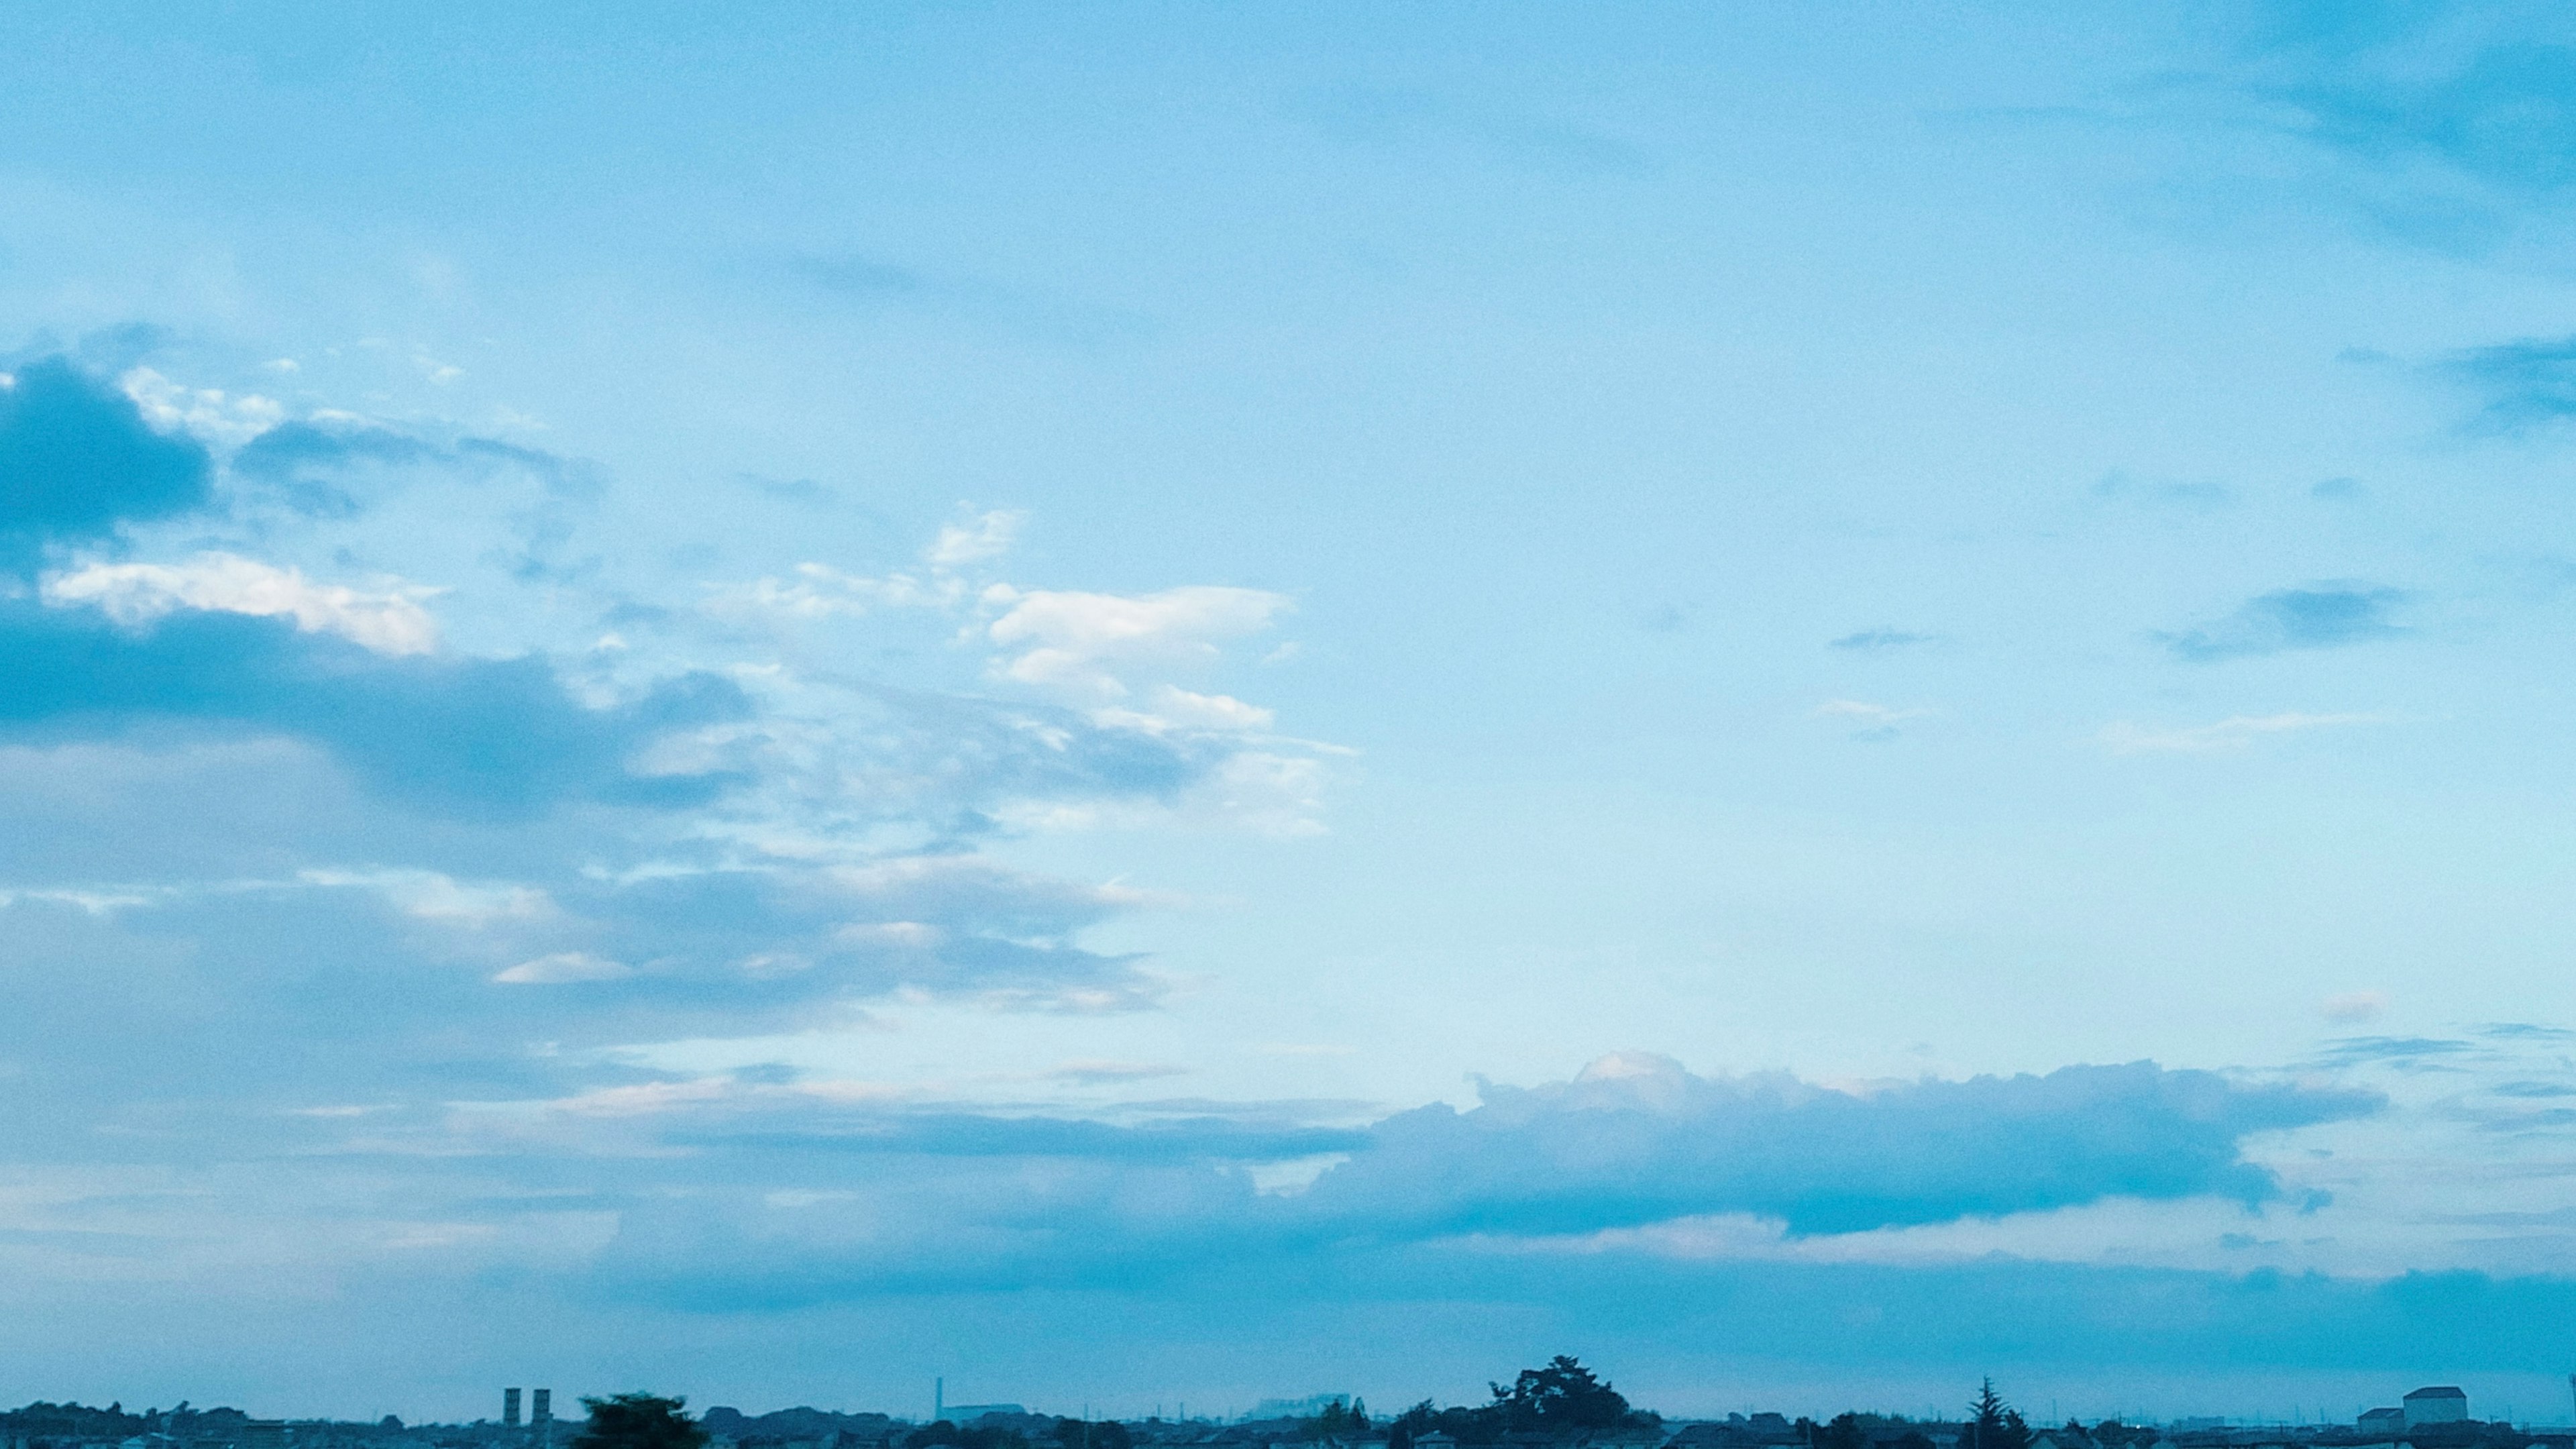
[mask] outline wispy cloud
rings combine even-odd
[[[1881,627],[1858,631],[1828,641],[1828,647],[1843,651],[1867,653],[1889,652],[1937,642],[1937,636],[1889,627]]]
[[[2183,630],[2153,636],[2177,657],[2196,664],[2298,651],[2328,649],[2403,637],[2408,631],[2392,617],[2394,609],[2412,596],[2402,589],[2356,581],[2333,581],[2301,587],[2276,590],[2256,596],[2222,618]]]
[[[2310,731],[2385,722],[2382,716],[2356,713],[2322,714],[2288,712],[2263,716],[2235,716],[2205,726],[2156,728],[2120,721],[2105,727],[2099,736],[2103,744],[2115,754],[2228,752],[2241,750],[2261,739]]]
[[[1352,85],[1306,95],[1298,106],[1326,136],[1342,143],[1377,148],[1460,150],[1484,154],[1526,170],[1591,175],[1637,175],[1653,170],[1656,158],[1647,148],[1580,122],[1481,102],[1468,102],[1422,90]]]
[[[2404,1037],[2359,1037],[2336,1040],[2319,1054],[2319,1061],[2332,1064],[2387,1063],[2412,1064],[2473,1054],[2480,1050],[2471,1042],[2450,1038]]]
[[[2576,416],[2576,337],[2549,339],[2526,339],[2468,350],[2451,356],[2443,369],[2484,398],[2478,420],[2486,427],[2497,432],[2518,432]]]
[[[2116,469],[2098,480],[2090,492],[2102,500],[2146,506],[2175,507],[2205,512],[2235,503],[2238,491],[2226,483],[2204,480],[2147,479]]]
[[[1876,741],[1894,738],[1905,721],[1928,717],[1934,712],[1926,707],[1894,707],[1871,702],[1836,698],[1817,706],[1813,713],[1820,718],[1845,721],[1854,725],[1852,737],[1859,740]]]

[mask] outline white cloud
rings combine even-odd
[[[816,562],[797,564],[792,580],[768,577],[718,591],[708,600],[708,610],[721,616],[761,613],[808,621],[862,615],[875,608],[950,607],[961,601],[964,592],[953,582],[927,584],[901,573],[878,578],[850,574]]]
[[[45,603],[57,607],[91,603],[120,623],[135,624],[159,618],[182,609],[292,618],[300,631],[336,634],[383,655],[431,654],[440,646],[437,623],[416,600],[427,591],[407,586],[378,593],[313,583],[295,569],[282,569],[225,553],[206,553],[185,564],[94,564],[45,578],[41,589]]]
[[[511,984],[564,984],[613,980],[632,975],[632,968],[622,963],[582,952],[561,952],[532,959],[495,974],[491,980]]]
[[[1849,721],[1853,727],[1853,738],[1868,741],[1879,741],[1895,737],[1901,724],[1907,721],[1930,716],[1935,711],[1924,707],[1895,707],[1869,702],[1837,698],[1818,706],[1814,712],[1817,717]]]
[[[471,927],[486,927],[505,921],[535,920],[553,914],[554,906],[546,892],[526,886],[502,883],[462,883],[441,872],[413,869],[358,871],[310,868],[299,873],[298,879],[312,886],[373,889],[406,914],[418,919]]]
[[[254,394],[232,397],[220,390],[185,387],[147,367],[136,367],[119,378],[121,387],[152,427],[164,432],[185,432],[208,444],[236,448],[285,420],[285,409],[273,400]]]
[[[2235,716],[2210,725],[2159,730],[2118,721],[2102,730],[2100,740],[2114,754],[2161,753],[2209,753],[2244,749],[2257,738],[2317,729],[2383,722],[2383,717],[2369,714],[2314,714],[2288,712],[2266,716]]]
[[[1096,711],[1095,717],[1101,725],[1139,729],[1160,735],[1174,729],[1247,732],[1268,730],[1275,722],[1275,712],[1226,695],[1197,693],[1166,684],[1153,689],[1151,711],[1111,708]]]
[[[1219,657],[1218,642],[1258,632],[1292,605],[1286,596],[1261,590],[1220,586],[1188,586],[1137,596],[1071,591],[1020,591],[999,585],[985,593],[986,602],[1006,610],[986,630],[992,642],[1013,652],[998,663],[998,672],[1013,680],[1103,702],[1128,697],[1134,674],[1213,664]]]
[[[1815,712],[1819,717],[1852,719],[1865,725],[1884,726],[1928,715],[1930,711],[1922,707],[1898,708],[1862,701],[1836,699],[1818,706]]]
[[[945,570],[999,556],[1008,551],[1025,521],[1026,513],[1010,510],[995,510],[978,515],[967,523],[944,526],[923,556],[934,568]]]
[[[2375,990],[2363,990],[2329,996],[2320,1003],[2320,1013],[2329,1020],[2348,1023],[2374,1019],[2385,1011],[2390,1001],[2386,993]]]

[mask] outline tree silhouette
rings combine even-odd
[[[1969,1405],[1970,1420],[1962,1449],[2028,1449],[2032,1435],[2022,1415],[2003,1400],[1988,1377],[1982,1380],[1979,1396]]]
[[[1855,1413],[1846,1411],[1819,1428],[1814,1439],[1815,1449],[1868,1449],[1869,1441],[1868,1436]]]
[[[1547,1430],[1610,1428],[1626,1420],[1629,1406],[1622,1395],[1571,1356],[1557,1355],[1543,1368],[1522,1370],[1511,1388],[1491,1383],[1495,1407],[1502,1411],[1509,1428]]]
[[[1124,1424],[1115,1420],[1093,1421],[1060,1416],[1055,1422],[1053,1432],[1056,1442],[1064,1449],[1131,1449],[1132,1436]]]
[[[662,1397],[635,1391],[602,1398],[584,1396],[581,1401],[589,1415],[585,1429],[571,1441],[570,1449],[702,1449],[708,1437],[704,1430],[684,1413],[685,1397]]]

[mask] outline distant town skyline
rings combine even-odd
[[[2186,1414],[2164,1418],[2110,1415],[2102,1424],[2084,1427],[2078,1414],[2065,1423],[2096,1430],[2111,1424],[2190,1435],[2237,1427],[2301,1430],[2299,1441],[2351,1446],[2417,1438],[2424,1446],[2444,1443],[2444,1434],[2517,1425],[2564,1440],[2576,1436],[2576,1415],[2557,1425],[2542,1417],[2479,1419],[2466,1392],[2455,1385],[2428,1385],[2388,1396],[2394,1403],[2358,1410],[2349,1422],[2295,1413],[2279,1417]],[[836,1449],[869,1423],[886,1433],[944,1423],[997,1425],[1016,1433],[1077,1417],[1071,1409],[1008,1402],[947,1404],[943,1379],[934,1379],[931,1411],[915,1415],[900,1407],[738,1406],[717,1403],[689,1410],[719,1446],[754,1441],[771,1449]],[[1424,1413],[1433,1401],[1370,1413],[1361,1394],[1321,1392],[1301,1396],[1267,1398],[1245,1410],[1191,1413],[1185,1404],[1155,1405],[1150,1413],[1093,1412],[1093,1404],[1079,1406],[1082,1422],[1158,1424],[1339,1426],[1331,1437],[1384,1442],[1391,1427]],[[1822,1419],[1850,1420],[1856,1411],[1810,1417],[1755,1407],[1708,1415],[1669,1415],[1621,1396],[1613,1401],[1623,1415],[1632,1409],[1651,1424],[1653,1439],[1674,1449],[1753,1449],[1762,1443],[1799,1444],[1811,1449]],[[210,1449],[278,1438],[299,1426],[425,1431],[441,1427],[437,1421],[324,1415],[248,1415],[232,1406],[123,1409],[121,1401],[87,1411],[174,1428],[187,1420]],[[579,1435],[584,1419],[562,1419],[551,1412],[552,1390],[505,1387],[499,1390],[497,1415],[459,1419],[447,1427],[474,1428],[518,1443],[545,1444]],[[1978,1406],[1973,1401],[1963,1410],[1927,1404],[1919,1415],[1882,1405],[1856,1412],[1864,1420],[1897,1428],[1921,1425],[1938,1449],[1950,1449]],[[31,1436],[26,1426],[52,1415],[85,1412],[80,1404],[38,1401],[18,1410],[0,1409],[7,1449],[75,1449],[81,1436]],[[2036,1418],[2009,1403],[1986,1379],[1981,1391],[2021,1431],[2068,1449],[2069,1433],[2054,1434],[2056,1403]],[[1472,1402],[1443,1410],[1455,1414],[1478,1409]],[[1579,1437],[1608,1435],[1603,1428],[1573,1432]],[[1493,1384],[1494,1403],[1502,1403],[1504,1384]],[[229,1439],[221,1425],[239,1424]],[[186,1432],[173,1442],[196,1442]]]

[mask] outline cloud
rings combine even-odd
[[[2165,753],[2210,753],[2242,750],[2258,739],[2302,732],[2384,722],[2381,716],[2366,714],[2313,714],[2289,712],[2265,716],[2235,716],[2209,725],[2157,730],[2119,721],[2105,727],[2099,738],[2114,754]]]
[[[1201,694],[1166,684],[1155,687],[1149,695],[1149,710],[1104,709],[1097,714],[1102,723],[1159,734],[1175,728],[1226,731],[1266,731],[1275,723],[1275,712],[1226,695]]]
[[[901,572],[880,578],[850,574],[816,562],[796,564],[792,581],[769,575],[746,585],[715,589],[706,605],[717,616],[738,618],[756,614],[803,622],[860,616],[879,608],[940,608],[954,605],[965,596],[954,580],[925,581]]]
[[[2319,1061],[2341,1065],[2381,1062],[2412,1064],[2430,1059],[2459,1057],[2474,1053],[2478,1048],[2463,1040],[2416,1037],[2361,1037],[2341,1039],[2331,1044],[2319,1057]]]
[[[2378,166],[2428,161],[2490,186],[2510,192],[2557,193],[2576,180],[2576,50],[2528,32],[2442,24],[2439,7],[2428,7],[2392,24],[2384,7],[2360,25],[2276,32],[2267,37],[2279,64],[2259,92],[2294,115],[2299,135]]]
[[[1828,647],[1846,651],[1872,653],[1893,651],[1936,642],[1936,636],[1884,627],[1860,631],[1828,641]]]
[[[2485,426],[2500,432],[2519,432],[2576,415],[2576,337],[2553,339],[2527,339],[2459,352],[2447,360],[2443,369],[2486,397],[2480,416]]]
[[[1049,1078],[1085,1085],[1100,1085],[1153,1079],[1187,1074],[1188,1069],[1168,1064],[1125,1062],[1108,1060],[1082,1060],[1066,1062],[1046,1072]]]
[[[108,535],[119,523],[164,517],[204,507],[210,496],[211,458],[195,440],[156,433],[132,398],[77,371],[61,358],[50,358],[21,367],[0,386],[0,567],[27,561],[47,542],[95,539]]]
[[[2072,1067],[2040,1077],[1907,1084],[1855,1095],[1785,1078],[1698,1078],[1659,1058],[1631,1056],[1600,1061],[1574,1081],[1521,1090],[1487,1086],[1477,1109],[1422,1108],[1359,1127],[1132,1102],[1123,1123],[1049,1112],[975,1110],[870,1083],[772,1072],[627,1081],[542,1100],[496,1101],[406,1127],[366,1119],[309,1121],[305,1133],[404,1134],[417,1152],[473,1150],[487,1168],[542,1181],[534,1166],[571,1156],[618,1211],[616,1235],[578,1268],[596,1292],[733,1312],[958,1290],[1151,1292],[1161,1302],[1241,1292],[1247,1279],[1313,1283],[1319,1277],[1428,1274],[1481,1301],[1514,1300],[1527,1273],[1685,1274],[1698,1251],[1596,1243],[1574,1259],[1560,1251],[1581,1236],[1714,1214],[1752,1214],[1802,1241],[2111,1201],[2254,1203],[2279,1195],[2272,1177],[2240,1155],[2245,1137],[2370,1113],[2371,1095],[2132,1067]],[[1129,1069],[1073,1064],[1084,1085],[1114,1085]],[[1754,1234],[1770,1257],[1782,1241],[1776,1230]]]
[[[920,269],[862,252],[807,253],[783,259],[782,274],[807,289],[871,313],[903,312],[927,315],[1054,344],[1088,347],[1135,336],[1150,329],[1152,320],[1142,315],[1047,294],[1005,281]]]
[[[323,519],[350,518],[383,489],[383,477],[413,469],[437,469],[475,479],[511,471],[538,482],[553,502],[594,492],[599,483],[586,466],[541,450],[485,437],[447,433],[435,438],[340,413],[318,413],[312,417],[280,423],[246,442],[230,458],[227,470],[236,487],[249,491],[267,490],[295,512]],[[541,508],[519,522],[524,531],[556,526]]]
[[[918,271],[862,255],[847,253],[833,256],[811,255],[792,258],[789,270],[806,281],[825,290],[856,297],[910,296],[925,291],[929,284]]]
[[[2340,647],[2401,637],[2409,631],[2390,617],[2392,610],[2411,596],[2404,590],[2365,583],[2340,581],[2272,591],[2252,598],[2224,618],[2177,633],[2163,633],[2153,636],[2178,658],[2198,663]]]
[[[513,984],[563,984],[617,980],[633,974],[633,968],[619,962],[576,951],[554,953],[525,961],[495,974],[491,979],[497,982]]]
[[[2228,485],[2210,481],[2149,480],[2139,478],[2123,470],[2113,470],[2096,482],[2091,491],[2096,498],[2145,506],[2168,506],[2207,512],[2236,502],[2237,490]]]
[[[2359,1022],[2373,1019],[2384,1013],[2390,1003],[2387,994],[2376,990],[2363,990],[2327,996],[2320,1004],[2319,1011],[2327,1020],[2345,1023]]]
[[[148,367],[135,367],[121,376],[118,384],[152,426],[164,433],[184,433],[216,447],[238,447],[283,422],[285,410],[274,400],[255,394],[233,397],[220,390],[184,387]]]
[[[1398,1115],[1372,1129],[1369,1148],[1323,1176],[1306,1197],[1314,1211],[1425,1234],[1575,1232],[1729,1210],[1780,1219],[1792,1233],[1835,1233],[2071,1206],[2113,1196],[2168,1198],[2208,1195],[2253,1202],[2275,1195],[2275,1179],[2239,1154],[2246,1136],[2366,1115],[2379,1105],[2370,1093],[2238,1081],[2207,1072],[2163,1070],[2150,1063],[2063,1068],[2047,1075],[1910,1083],[1859,1096],[1779,1076],[1707,1079],[1656,1056],[1607,1057],[1572,1082],[1530,1089],[1487,1086],[1469,1113],[1437,1105]]]
[[[1480,154],[1518,168],[1572,176],[1634,176],[1654,169],[1654,154],[1631,142],[1573,121],[1510,108],[1470,103],[1426,91],[1350,85],[1300,96],[1297,108],[1324,134],[1337,142],[1374,148],[1419,149]]]
[[[944,525],[925,555],[925,561],[938,569],[951,569],[1000,556],[1010,549],[1027,517],[1020,511],[996,510],[978,515],[968,523]]]
[[[1219,659],[1218,643],[1264,630],[1292,604],[1284,595],[1237,587],[1194,586],[1135,596],[1072,591],[1019,591],[1002,586],[987,592],[986,602],[1004,611],[985,630],[991,641],[1009,651],[997,668],[1004,677],[1102,704],[1131,694],[1129,679],[1138,673],[1207,667]]]
[[[50,575],[42,582],[41,597],[52,606],[93,604],[118,623],[131,626],[156,620],[182,608],[291,619],[301,632],[335,634],[383,655],[434,654],[440,645],[437,623],[417,602],[424,589],[365,592],[343,586],[313,584],[297,570],[277,568],[227,553],[206,553],[182,565],[90,563],[76,570]]]
[[[648,774],[634,763],[651,741],[663,733],[739,716],[746,702],[735,685],[711,675],[690,674],[658,682],[625,704],[595,710],[574,699],[543,659],[497,660],[380,654],[330,634],[307,633],[278,619],[189,611],[124,628],[89,612],[0,601],[0,669],[12,682],[0,695],[0,737],[49,739],[117,737],[144,721],[220,725],[288,735],[322,745],[377,790],[468,811],[523,816],[569,798],[641,803],[707,798],[722,782],[710,772]]]
[[[1908,720],[1929,716],[1933,711],[1922,707],[1899,708],[1862,701],[1839,699],[1820,704],[1814,712],[1817,717],[1852,721],[1855,727],[1852,738],[1872,742],[1893,739],[1899,734],[1898,726]]]

